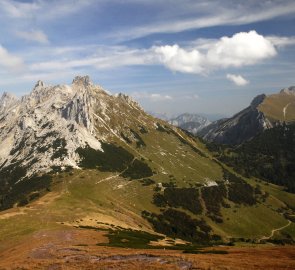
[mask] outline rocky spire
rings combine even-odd
[[[37,83],[36,83],[34,88],[40,88],[45,86],[44,82],[40,80],[38,80]]]
[[[86,87],[88,86],[92,86],[93,84],[89,76],[88,75],[86,76],[76,76],[73,80],[72,84],[74,85],[78,85]]]

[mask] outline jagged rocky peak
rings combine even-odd
[[[266,96],[265,94],[261,94],[261,95],[256,96],[252,101],[250,106],[255,109],[263,102],[266,97]]]
[[[0,100],[0,112],[1,112],[8,109],[14,105],[18,102],[18,98],[14,95],[7,92],[4,92]]]
[[[93,84],[89,76],[87,75],[85,76],[77,76],[73,79],[72,83],[73,85],[77,85],[86,87],[89,86],[93,86]]]
[[[91,78],[87,75],[85,76],[77,76],[73,79],[71,88],[79,95],[81,93],[85,93],[91,96],[98,94],[103,96],[105,95],[109,95],[100,85],[96,85],[92,82]]]
[[[36,83],[34,88],[41,88],[45,87],[45,85],[43,81],[39,80],[38,79],[37,83]]]
[[[290,86],[290,87],[282,89],[280,92],[282,94],[295,95],[295,86]]]
[[[45,83],[43,81],[39,80],[38,80],[35,85],[31,92],[31,96],[34,95],[38,95],[38,91],[39,92],[45,91],[44,90],[46,87]]]
[[[96,103],[100,98],[104,100],[100,95],[96,95],[97,86],[89,87],[84,87],[91,84],[88,76],[82,78],[76,77],[74,81],[76,85],[45,85],[42,81],[38,81],[30,94],[24,97],[13,106],[15,113],[11,114],[6,105],[8,100],[15,100],[15,98],[5,92],[0,100],[1,104],[0,111],[1,116],[5,113],[5,117],[0,117],[0,127],[2,127],[0,135],[0,167],[3,162],[8,166],[16,161],[21,162],[26,168],[26,176],[30,176],[40,172],[49,172],[53,166],[62,167],[72,167],[76,168],[80,158],[76,151],[79,148],[88,146],[96,150],[100,150],[99,134],[94,133],[94,129],[92,115],[96,107]]]
[[[40,93],[45,91],[47,89],[51,87],[44,84],[46,83],[42,82],[44,81],[38,80],[35,85],[30,94],[30,96],[35,96],[40,95]]]
[[[42,104],[42,106],[49,107],[52,105],[59,107],[73,97],[74,93],[73,89],[69,86],[65,85],[57,85],[55,86],[47,85],[43,82],[42,81],[38,81],[33,89],[29,95],[23,99],[22,98],[22,102],[26,102],[29,106],[33,108],[39,104]]]
[[[10,93],[6,92],[5,91],[2,95],[1,99],[0,100],[0,106],[3,105],[5,106],[7,103],[18,101],[18,98],[14,95]]]

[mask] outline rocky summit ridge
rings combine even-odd
[[[44,173],[49,172],[52,168],[57,166],[63,168],[69,167],[77,168],[80,158],[77,152],[77,148],[89,146],[96,150],[102,150],[100,141],[107,141],[109,136],[118,136],[119,132],[110,122],[116,114],[120,114],[124,110],[123,107],[127,107],[138,110],[140,109],[139,105],[130,98],[122,94],[115,96],[109,94],[100,87],[93,84],[88,76],[76,76],[71,85],[58,85],[54,86],[48,85],[41,81],[38,81],[30,94],[18,99],[12,95],[4,92],[0,100],[0,168],[2,169],[13,164],[20,164],[27,167],[26,177],[39,173]]]

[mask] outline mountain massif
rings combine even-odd
[[[140,105],[124,94],[110,95],[99,86],[93,84],[88,76],[77,76],[70,85],[49,86],[39,81],[30,94],[19,99],[5,92],[0,101],[0,211],[0,251],[9,246],[17,250],[15,246],[20,241],[31,241],[43,234],[50,238],[51,247],[46,243],[41,247],[34,247],[26,256],[34,258],[59,247],[51,238],[68,239],[66,235],[84,235],[74,244],[84,247],[90,245],[90,237],[104,236],[98,246],[138,248],[160,248],[177,249],[196,252],[200,245],[232,245],[236,243],[260,243],[269,242],[293,243],[295,239],[294,211],[295,207],[295,195],[285,191],[283,187],[268,183],[256,176],[248,177],[239,174],[223,163],[196,137],[164,121],[155,118],[144,112]],[[262,126],[274,124],[260,109],[268,97],[262,96],[253,101],[250,107],[236,116],[234,122],[245,121],[245,115],[257,120]],[[285,109],[286,117],[289,113],[290,105]],[[74,261],[65,255],[70,264]]]

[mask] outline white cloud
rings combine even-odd
[[[236,34],[231,37],[223,37],[215,42],[210,41],[210,43],[206,46],[202,45],[205,50],[201,52],[197,49],[186,49],[180,48],[179,45],[154,47],[155,53],[159,55],[159,61],[163,63],[167,67],[172,70],[187,73],[194,73],[196,74],[205,73],[213,69],[232,67],[239,67],[247,65],[252,65],[266,59],[273,57],[277,54],[275,46],[271,42],[271,41],[256,33],[256,31],[252,31],[248,32],[241,32]]]
[[[16,35],[21,38],[28,41],[33,42],[37,42],[43,44],[47,44],[49,43],[48,38],[44,32],[40,30],[34,30],[30,31],[20,31],[16,32]]]
[[[204,57],[199,51],[195,50],[187,51],[181,48],[177,45],[169,46],[168,44],[167,46],[155,47],[155,53],[159,55],[159,60],[170,69],[176,71],[187,73],[202,73],[203,71],[202,62],[204,62]]]
[[[231,74],[227,74],[226,77],[227,79],[231,81],[238,86],[244,86],[248,84],[250,82],[248,81],[243,77],[240,75]]]
[[[135,99],[141,100],[143,99],[147,99],[153,101],[163,101],[172,100],[173,98],[172,96],[163,94],[156,93],[140,92],[135,92],[130,95]]]
[[[23,60],[20,57],[13,55],[7,51],[4,47],[0,45],[0,66],[1,66],[8,69],[12,71],[20,71],[24,66]]]
[[[265,59],[270,58],[276,55],[276,50],[273,44],[268,40],[261,35],[257,34],[256,31],[251,31],[249,32],[241,32],[236,34],[231,37],[223,37],[215,44],[208,51],[206,57],[209,64],[213,66],[228,67],[232,66],[237,67],[241,66],[254,64],[260,61]]]

